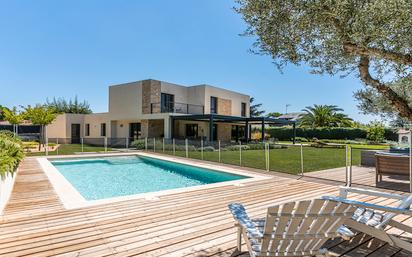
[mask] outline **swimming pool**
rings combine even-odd
[[[61,160],[52,160],[51,162],[58,171],[78,192],[85,200],[90,201],[159,191],[197,186],[250,178],[249,177],[237,174],[230,173],[163,160],[148,157],[136,156],[122,156],[120,157],[109,157],[89,158]]]

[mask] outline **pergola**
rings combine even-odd
[[[232,116],[213,114],[202,114],[200,115],[179,115],[171,116],[171,134],[173,138],[174,136],[175,121],[183,120],[186,121],[200,121],[209,123],[209,140],[214,142],[213,133],[213,125],[216,123],[241,123],[245,125],[245,130],[246,140],[249,141],[249,125],[261,125],[262,141],[264,140],[265,134],[265,125],[279,126],[292,125],[293,127],[293,143],[295,143],[296,131],[296,122],[284,119],[280,119],[264,117],[242,117]]]

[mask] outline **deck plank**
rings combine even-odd
[[[343,184],[345,173],[340,169],[316,172],[302,178],[294,176],[272,173],[273,178],[246,183],[241,187],[232,185],[160,196],[157,201],[141,199],[130,200],[70,210],[65,209],[44,172],[35,158],[26,158],[20,166],[11,198],[0,220],[0,256],[176,256],[231,256],[235,252],[236,236],[232,218],[227,208],[227,203],[240,202],[245,205],[251,217],[262,217],[270,205],[319,197],[323,195],[337,195],[339,186]],[[332,251],[342,256],[404,256],[408,253],[363,234],[359,234],[349,242],[338,239],[328,241],[325,245]],[[358,168],[356,172],[356,184],[361,186],[374,185],[374,175],[370,169]],[[392,205],[396,202],[377,197],[353,196],[353,199],[381,204]],[[389,187],[383,191],[406,194]],[[406,222],[412,223],[412,219],[407,217],[398,217]],[[251,172],[260,172],[255,170],[245,169]],[[246,252],[240,256],[248,256]]]

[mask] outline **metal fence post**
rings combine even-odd
[[[350,146],[346,145],[345,146],[345,163],[346,161],[345,170],[345,178],[346,186],[349,186],[349,178],[348,174],[349,170],[348,168],[349,164],[348,159],[348,152],[349,154],[348,147]]]
[[[186,154],[186,158],[188,158],[189,157],[188,152],[188,140],[186,137],[185,142],[185,146]]]
[[[148,140],[146,136],[145,138],[145,151],[149,150],[148,149]]]
[[[301,176],[305,175],[304,174],[304,166],[303,151],[303,145],[301,142],[300,147],[301,163]]]
[[[201,139],[201,160],[205,159],[204,158],[203,153],[203,139]]]
[[[410,192],[412,192],[412,129],[410,129],[410,135],[409,139],[410,143],[409,154],[409,176],[410,182],[409,180],[410,184]]]
[[[218,140],[218,156],[219,164],[221,161],[221,142],[222,141]]]
[[[56,139],[56,150],[57,156],[59,153],[59,141],[57,137]]]
[[[352,146],[350,146],[350,164],[349,173],[350,171],[349,176],[349,185],[347,186],[351,187],[352,181],[352,167],[353,163],[352,158],[353,157]]]
[[[47,157],[48,155],[48,137],[46,137],[45,140],[45,151]]]
[[[130,138],[126,137],[126,143],[125,141],[126,147],[127,150],[129,147],[129,139]]]
[[[239,142],[239,163],[241,167],[242,165],[242,144],[240,140]]]
[[[270,148],[269,143],[266,143],[267,150],[266,151],[267,156],[266,159],[266,170],[269,171],[270,169]]]
[[[172,139],[173,143],[173,155],[176,155],[175,150],[175,139],[174,138]]]
[[[104,140],[104,144],[105,152],[107,152],[107,137],[105,137]]]
[[[156,152],[156,146],[155,148],[156,143],[155,136],[153,139],[153,152]]]
[[[81,141],[81,151],[84,152],[84,141],[82,136]]]
[[[162,143],[162,152],[165,152],[165,138],[163,138]]]

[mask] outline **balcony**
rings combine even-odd
[[[151,106],[151,113],[171,113],[190,114],[204,114],[204,106],[202,105],[198,105],[183,103],[173,102],[170,102],[166,103],[152,103]]]

